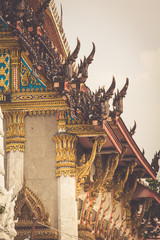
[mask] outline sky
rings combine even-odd
[[[92,41],[96,46],[96,51],[93,63],[89,67],[89,76],[86,84],[93,90],[98,89],[99,86],[105,86],[106,90],[108,89],[114,76],[116,80],[116,88],[121,89],[125,83],[127,76],[129,79],[129,86],[126,97],[124,99],[124,111],[121,116],[129,130],[134,124],[134,119],[137,124],[136,132],[133,137],[140,149],[144,148],[145,152],[145,156],[150,163],[156,151],[160,151],[160,60],[160,0],[54,0],[60,14],[60,4],[62,4],[63,12],[63,27],[72,52],[76,46],[77,37],[80,39],[81,45],[79,56],[83,59],[84,55],[88,56],[92,49]]]

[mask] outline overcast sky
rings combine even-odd
[[[126,125],[130,129],[133,125],[135,119],[137,123],[136,133],[133,137],[137,143],[140,149],[144,148],[146,159],[150,162],[153,156],[160,148],[160,26],[160,0],[54,0],[58,10],[60,13],[60,4],[62,4],[63,10],[63,27],[72,51],[73,51],[76,45],[77,36],[81,42],[81,48],[79,56],[82,58],[90,53],[93,41],[96,46],[96,52],[94,60],[92,64],[89,68],[89,77],[86,84],[93,90],[98,87],[105,85],[106,89],[110,86],[113,74],[116,79],[117,88],[121,89],[125,83],[126,76],[130,80],[128,92],[124,100],[124,113],[121,115]]]

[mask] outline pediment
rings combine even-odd
[[[15,220],[19,219],[18,220],[15,225],[16,231],[17,231],[17,235],[15,239],[19,240],[27,238],[32,235],[32,230],[35,220],[35,239],[56,239],[58,238],[58,234],[56,230],[51,229],[50,224],[49,215],[45,210],[43,204],[36,194],[25,184],[24,184],[18,195],[15,205]]]
[[[45,223],[46,224],[48,224],[49,219],[48,214],[45,213],[45,210],[43,204],[36,194],[35,194],[25,183],[23,187],[20,191],[17,198],[15,206],[15,219],[19,218],[19,221],[32,221],[34,216],[38,221]]]
[[[44,78],[42,74],[37,73],[33,72],[32,62],[30,60],[22,50],[20,64],[21,65],[20,76],[20,91],[26,92],[27,91],[45,91],[47,87],[47,82],[45,78]]]

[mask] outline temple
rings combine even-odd
[[[123,102],[129,83],[128,78],[124,83],[124,87],[120,90],[115,90],[116,82],[114,78],[108,84],[108,90],[103,87],[94,92],[87,87],[88,69],[93,60],[96,48],[94,42],[90,54],[76,65],[76,61],[80,48],[80,42],[78,38],[75,50],[71,52],[63,29],[62,16],[59,16],[53,0],[2,0],[0,4],[0,104],[1,108],[0,119],[0,239],[15,240],[29,239],[44,240],[67,240],[72,239],[95,240],[136,240],[145,238],[145,232],[148,227],[153,228],[150,222],[152,210],[160,205],[160,197],[145,185],[143,179],[148,178],[156,179],[158,158],[157,156],[150,165],[132,137],[135,132],[136,124],[129,131],[122,119],[123,107]]]

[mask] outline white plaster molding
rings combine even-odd
[[[3,239],[8,239],[13,240],[16,235],[15,227],[14,214],[14,208],[16,199],[15,197],[12,201],[13,192],[13,188],[9,191],[2,187],[0,187],[0,207],[3,208],[4,208],[1,214],[0,215],[0,239],[1,237],[1,236],[6,234],[7,236],[7,237]]]
[[[62,133],[66,132],[66,130],[61,128],[59,128],[58,133]]]
[[[4,137],[4,131],[0,129],[0,136]]]
[[[1,165],[0,168],[0,174],[3,176],[5,176],[5,171],[3,167]]]
[[[4,120],[3,119],[3,114],[0,108],[0,119]]]

